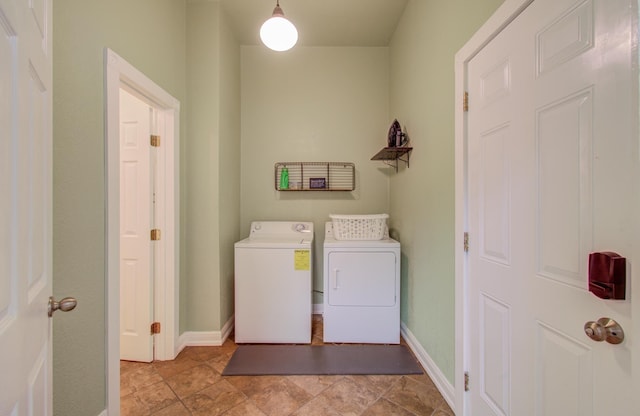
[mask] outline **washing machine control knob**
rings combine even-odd
[[[300,223],[296,223],[294,227],[295,231],[300,232],[302,232],[306,230],[306,228],[305,224]]]

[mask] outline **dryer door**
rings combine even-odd
[[[396,256],[395,252],[377,251],[373,252],[355,251],[341,251],[328,253],[329,281],[327,297],[329,304],[335,306],[394,306],[396,302],[396,278]]]

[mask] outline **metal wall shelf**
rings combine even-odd
[[[353,191],[355,188],[355,165],[350,162],[277,162],[274,167],[274,185],[276,190],[281,191]],[[289,179],[287,188],[280,188],[280,182],[282,171],[286,166]]]
[[[373,160],[378,160],[382,161],[388,165],[394,167],[397,173],[398,169],[398,160],[405,162],[408,169],[409,163],[410,154],[413,148],[411,147],[385,147],[370,159]]]

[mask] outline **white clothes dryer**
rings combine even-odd
[[[307,222],[253,221],[251,227],[249,237],[235,243],[235,343],[311,343],[311,337],[313,242],[313,223]]]
[[[382,240],[335,240],[333,232],[333,222],[327,222],[325,227],[324,254],[324,342],[399,344],[400,340],[400,243],[388,237],[388,232]]]

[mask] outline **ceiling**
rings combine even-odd
[[[286,17],[297,27],[299,34],[298,45],[307,46],[387,46],[402,14],[408,0],[280,0],[280,5]],[[241,45],[261,45],[258,32],[263,22],[270,17],[276,4],[276,0],[219,0],[226,12]]]

